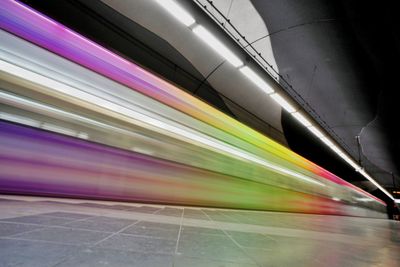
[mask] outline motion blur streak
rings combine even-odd
[[[4,192],[42,194],[185,204],[211,206],[365,216],[382,216],[385,206],[383,202],[325,170],[259,133],[238,122],[145,70],[27,7],[15,1],[4,1],[0,7],[0,26],[4,31],[0,31],[0,78],[1,82],[0,101],[1,105],[0,162],[0,190]]]

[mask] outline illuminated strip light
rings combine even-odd
[[[314,134],[314,135],[320,139],[324,137],[325,137],[324,134],[315,127],[313,126],[306,128]]]
[[[343,153],[338,155],[343,159],[351,166],[357,171],[360,171],[361,169],[361,167],[352,159],[348,156]]]
[[[186,26],[189,27],[195,23],[195,19],[184,9],[175,2],[176,1],[170,0],[156,0],[156,2],[169,12],[169,13]]]
[[[120,105],[90,94],[60,82],[54,80],[50,78],[12,64],[2,60],[0,60],[0,70],[24,80],[27,80],[62,93],[102,107],[109,110],[129,117],[146,124],[169,132],[196,142],[211,148],[217,151],[221,151],[229,155],[233,155],[238,157],[266,167],[276,172],[301,179],[307,182],[322,186],[326,185],[307,176],[284,168],[269,162],[257,156],[248,153],[242,150],[202,134],[192,132],[183,128],[176,127],[174,126]]]
[[[198,26],[194,27],[192,31],[206,44],[219,54],[229,62],[235,67],[239,67],[243,65],[243,62],[231,51],[211,33],[201,25],[196,25]]]
[[[312,125],[310,121],[304,117],[301,113],[297,111],[298,112],[295,112],[291,113],[292,116],[304,126],[307,127],[311,127]]]
[[[323,137],[319,139],[329,147],[331,148],[335,147],[336,149],[336,147],[333,142],[328,139],[328,138],[324,136],[325,137]]]
[[[274,93],[270,95],[272,99],[276,102],[283,108],[290,113],[294,113],[296,110],[292,105],[285,100],[282,96],[277,93]]]
[[[325,136],[322,136],[318,138],[324,143],[331,149],[347,163],[351,166],[357,171],[361,171],[361,167],[353,160],[348,156],[338,147],[330,140]],[[309,130],[311,130],[310,128]]]
[[[393,200],[395,200],[393,196],[385,189],[374,180],[365,170],[360,170],[359,173],[361,174],[377,187],[383,192],[390,198]]]
[[[400,203],[400,199],[394,199],[395,203]]]
[[[247,66],[243,66],[243,67],[239,69],[246,77],[262,90],[267,94],[272,94],[275,92],[270,85],[266,82],[257,74],[251,69]]]

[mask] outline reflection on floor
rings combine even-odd
[[[143,266],[147,267],[166,266],[247,266],[400,266],[400,223],[386,220],[331,216],[215,209],[81,200],[14,196],[0,195],[0,266]]]

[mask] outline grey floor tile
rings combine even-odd
[[[246,262],[247,263],[243,263],[224,261],[220,261],[201,258],[188,257],[176,256],[174,260],[174,267],[227,267],[257,267],[258,265]]]
[[[44,213],[39,215],[42,215],[51,216],[65,218],[77,220],[82,219],[89,218],[93,216],[94,215],[89,215],[77,213],[63,212],[53,212],[49,213]]]
[[[266,249],[272,249],[276,246],[277,242],[273,239],[261,234],[231,231],[226,232],[241,246],[248,247],[252,247]]]
[[[83,245],[92,244],[105,238],[111,234],[107,233],[97,232],[77,229],[63,228],[54,227],[50,228],[47,228],[34,231],[13,236],[16,238],[22,239],[37,240],[48,241],[60,243],[70,244]]]
[[[201,227],[187,226],[182,226],[182,233],[187,234],[205,234],[220,235],[225,236],[225,234],[222,230],[218,229]]]
[[[128,211],[132,211],[142,213],[147,213],[151,214],[161,209],[159,208],[147,206],[142,206],[140,207],[132,207],[127,209]]]
[[[191,209],[185,208],[184,213],[184,218],[188,218],[204,220],[209,220],[209,218],[200,210]]]
[[[189,257],[203,258],[211,260],[216,260],[236,262],[247,263],[252,263],[252,260],[244,254],[240,248],[236,245],[226,236],[222,236],[203,234],[181,234],[179,242],[178,251],[182,256]]]
[[[177,217],[181,217],[183,212],[183,209],[171,208],[165,208],[157,212],[158,215],[170,216]]]
[[[215,221],[226,222],[237,222],[237,220],[233,218],[226,216],[219,212],[211,211],[202,210],[211,218],[211,219]]]
[[[5,221],[21,223],[37,224],[44,225],[62,225],[69,222],[70,222],[76,219],[63,218],[51,217],[47,216],[35,215],[31,215],[27,216],[23,216],[11,218],[4,219],[0,220],[1,221]]]
[[[0,239],[0,266],[4,267],[8,266],[29,267],[42,267],[53,266],[61,261],[65,258],[72,255],[78,251],[78,247],[72,246],[46,243],[31,241],[7,239]]]
[[[134,251],[139,252],[152,253],[173,254],[175,250],[176,245],[176,241],[163,239],[158,239],[154,238],[133,236],[131,235],[117,234],[98,244],[97,246],[103,248],[108,248],[121,250]]]
[[[100,217],[95,217],[84,220],[69,223],[64,226],[75,228],[85,229],[89,230],[109,232],[116,232],[136,222],[135,220],[121,219],[108,217],[98,216]]]
[[[174,230],[178,230],[180,229],[180,225],[176,224],[170,224],[164,223],[152,222],[142,221],[136,224],[138,226],[142,226],[146,228],[154,228],[163,229]]]
[[[371,266],[400,267],[400,234],[400,223],[384,220],[349,217],[231,210],[185,208],[182,229],[179,224],[163,223],[173,218],[168,216],[180,217],[182,209],[174,207],[165,207],[161,208],[144,205],[136,207],[119,203],[104,204],[92,203],[71,204],[54,199],[54,201],[41,201],[19,201],[0,201],[0,229],[0,266],[158,266],[171,266],[171,260],[174,256],[175,266],[212,266],[270,266],[297,266],[358,267]],[[202,222],[210,223],[210,219],[202,211],[207,212],[229,235],[220,230],[203,227],[185,226],[185,223],[202,226]],[[102,214],[112,213],[115,218],[107,217],[84,217],[87,210],[95,210]],[[155,219],[160,215],[158,222],[142,221],[150,218]],[[178,253],[174,255],[179,232]],[[130,220],[122,219],[131,214],[134,219]],[[115,233],[124,229],[126,233]],[[285,233],[285,227],[289,232]]]
[[[178,237],[179,230],[175,229],[170,229],[154,228],[148,227],[141,225],[135,225],[126,229],[121,233],[126,234],[145,236],[153,237],[157,238],[173,240],[177,240],[177,235]]]
[[[309,267],[312,266],[331,266],[330,262],[323,264],[315,262],[315,255],[311,254],[301,254],[293,253],[290,249],[282,250],[275,250],[271,251],[267,250],[250,248],[244,248],[246,254],[250,256],[257,264],[264,267],[289,266]]]
[[[173,259],[172,255],[159,254],[149,253],[141,253],[123,250],[119,250],[96,248],[85,248],[79,253],[68,258],[56,266],[60,267],[79,266],[84,267],[104,266],[119,267],[172,267],[172,263]]]
[[[111,209],[118,210],[127,210],[131,208],[132,208],[132,206],[126,205],[114,205],[110,206]]]
[[[22,233],[25,232],[41,228],[41,226],[31,225],[14,223],[0,222],[0,237],[9,236]]]
[[[112,207],[113,206],[109,205],[94,203],[76,203],[78,204],[73,204],[79,207],[86,207],[102,209],[108,210],[106,209],[112,209]]]

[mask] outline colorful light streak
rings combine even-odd
[[[154,158],[144,155],[81,140],[14,124],[0,121],[0,162],[2,166],[0,176],[0,192],[7,193],[25,193],[43,195],[50,195],[131,201],[137,201],[223,207],[299,212],[323,214],[358,215],[362,216],[363,210],[346,210],[340,202],[326,198],[239,179],[232,177]],[[43,155],[40,151],[47,151]]]
[[[177,87],[156,77],[149,72],[109,51],[102,47],[72,31],[62,25],[15,1],[4,1],[0,7],[0,27],[5,30],[83,66],[155,99],[165,104],[206,123],[255,146],[304,169],[333,182],[347,187],[376,200],[383,202],[307,160],[261,134],[242,124],[186,93]],[[239,148],[243,148],[240,144],[236,144]],[[231,154],[232,151],[225,151]],[[285,169],[286,172],[291,170]]]

